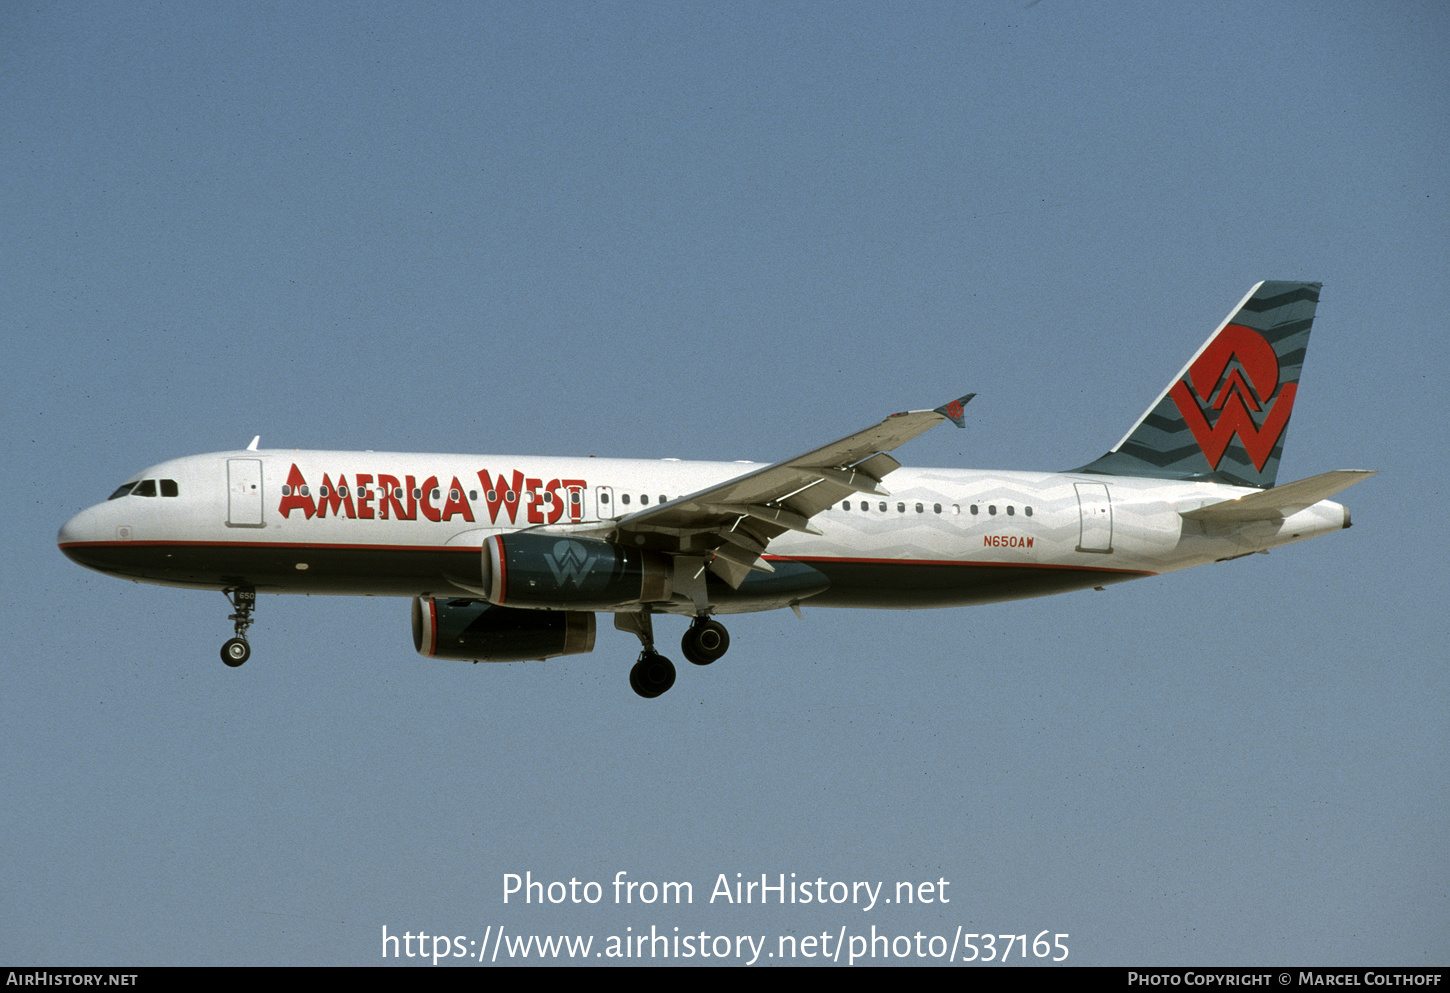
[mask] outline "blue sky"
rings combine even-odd
[[[3,450],[11,475],[0,582],[0,815],[2,962],[372,964],[388,931],[609,933],[671,928],[772,935],[826,930],[1068,932],[1074,964],[1445,963],[1448,958],[1447,757],[1445,452],[1450,16],[1442,4],[1072,4],[1033,4],[91,5],[6,8],[0,71],[0,284],[8,333]],[[976,391],[965,431],[935,430],[896,452],[906,464],[1047,470],[1082,465],[1111,446],[1253,282],[1268,278],[1325,283],[1280,479],[1361,466],[1382,474],[1344,494],[1355,529],[1243,561],[1042,601],[934,612],[776,612],[733,619],[731,655],[647,703],[626,686],[636,642],[603,624],[594,654],[522,666],[447,665],[412,653],[406,601],[263,597],[247,667],[228,671],[215,656],[229,629],[219,595],[124,584],[70,564],[53,545],[59,524],[147,464],[248,443],[282,447],[768,460],[791,456],[897,411]],[[951,880],[952,903],[906,908],[724,907],[704,901],[719,873],[847,880]],[[504,906],[505,873],[544,878],[690,880],[697,902],[684,908]]]

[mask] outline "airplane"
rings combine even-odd
[[[939,422],[963,426],[968,394],[932,410],[910,410],[804,454],[773,464],[258,449],[259,437],[243,450],[179,458],[144,470],[62,526],[57,541],[64,555],[91,569],[132,581],[223,592],[235,631],[220,652],[227,666],[241,666],[252,653],[247,638],[259,593],[411,597],[414,648],[429,658],[498,662],[535,660],[591,652],[600,612],[642,643],[628,681],[640,697],[657,698],[676,681],[675,665],[656,650],[653,618],[665,614],[691,618],[680,651],[696,666],[717,662],[731,645],[722,615],[802,606],[911,609],[975,605],[1095,588],[1253,554],[1351,526],[1349,510],[1327,498],[1375,473],[1340,469],[1279,486],[1276,478],[1321,283],[1267,281],[1256,284],[1112,449],[1077,469],[1053,473],[904,467],[889,453]]]

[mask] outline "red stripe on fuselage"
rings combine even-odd
[[[480,546],[414,545],[316,542],[312,543],[272,542],[142,540],[129,541],[108,540],[60,543],[59,548],[117,547],[132,548],[173,547],[208,548],[258,548],[282,550],[316,550],[321,551],[344,550],[477,554],[482,551]],[[1120,573],[1141,576],[1158,575],[1152,570],[1108,568],[1097,565],[1079,565],[1050,562],[910,558],[906,559],[846,556],[784,556],[767,554],[761,557],[767,561],[907,566],[911,565],[938,566],[1035,568]],[[500,604],[506,593],[506,566],[499,534],[486,539],[498,542]]]
[[[792,561],[801,563],[882,565],[903,566],[917,565],[938,567],[945,566],[1026,568],[1047,569],[1059,571],[1078,571],[1119,573],[1135,576],[1152,576],[1158,574],[1150,570],[1110,568],[1094,565],[1076,565],[1050,562],[938,559],[901,559],[840,556],[778,556],[764,555],[767,561]]]

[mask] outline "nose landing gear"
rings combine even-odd
[[[255,591],[250,589],[223,590],[234,611],[228,618],[234,622],[235,637],[227,641],[222,647],[220,655],[223,662],[230,667],[239,667],[249,659],[251,652],[246,636],[246,632],[253,622],[252,614],[255,606]]]

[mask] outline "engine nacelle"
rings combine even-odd
[[[572,611],[514,610],[472,600],[442,600],[414,598],[412,613],[413,638],[416,650],[426,657],[487,662],[506,662],[538,660],[593,651],[595,637],[595,619],[593,613]]]
[[[483,552],[483,590],[489,602],[497,605],[568,610],[607,611],[636,604],[669,601],[672,594],[672,564],[667,556],[594,539],[530,533],[495,534],[485,541]]]

